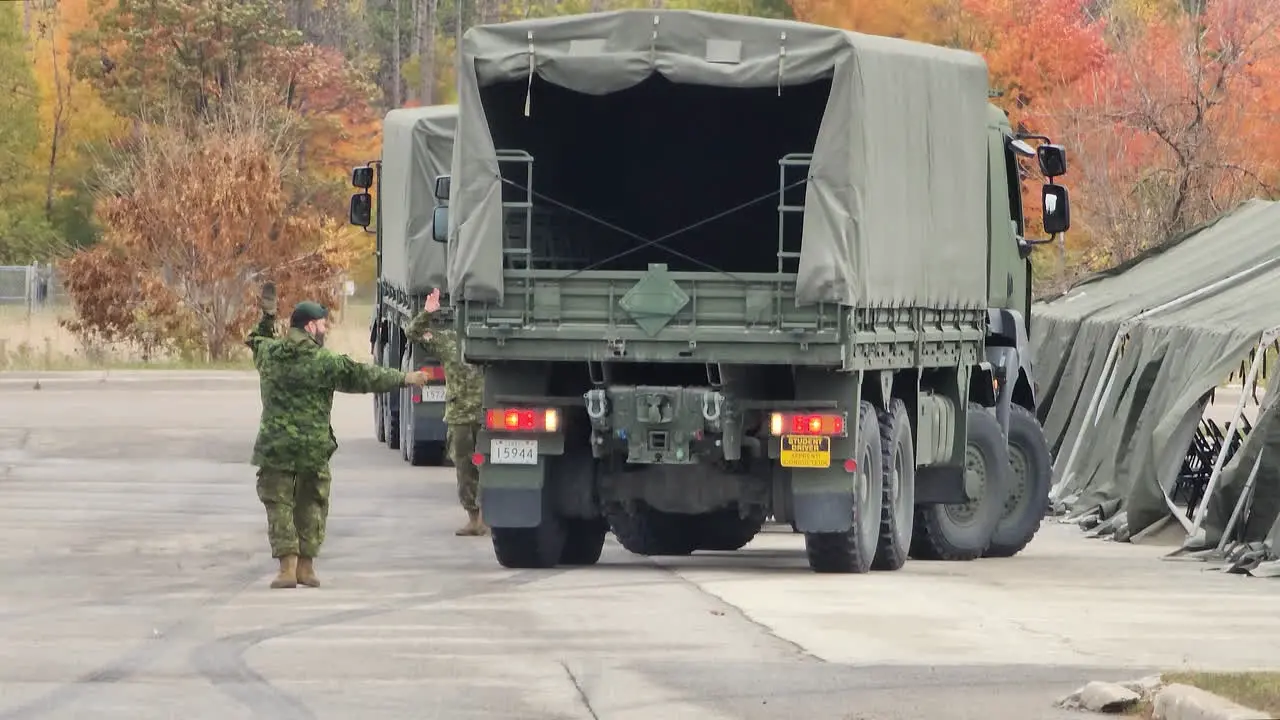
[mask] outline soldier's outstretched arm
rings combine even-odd
[[[389,392],[414,383],[411,375],[394,369],[358,362],[347,356],[326,351],[322,351],[326,359],[325,368],[329,383],[336,391],[355,394]]]

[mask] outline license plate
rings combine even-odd
[[[825,436],[809,436],[783,435],[782,440],[780,458],[780,463],[783,467],[806,468],[829,468],[831,461],[830,438]]]
[[[438,385],[433,386],[429,385],[421,387],[421,402],[445,402],[445,397],[446,387]]]
[[[490,455],[489,462],[496,464],[511,464],[536,465],[538,461],[538,440],[528,440],[493,439],[490,442]]]

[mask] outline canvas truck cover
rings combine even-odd
[[[436,176],[449,173],[458,113],[457,105],[433,106],[391,110],[384,118],[383,131],[381,193],[382,279],[410,293],[428,293],[434,287],[447,288],[446,247],[431,238],[432,215],[435,206],[434,185]]]
[[[502,301],[501,177],[479,88],[498,82],[525,79],[533,72],[549,83],[586,94],[603,95],[629,88],[658,72],[671,82],[722,87],[777,88],[785,99],[787,87],[831,77],[833,85],[817,137],[806,198],[796,296],[799,304],[826,301],[850,305],[911,305],[935,307],[980,307],[986,304],[987,170],[985,134],[988,95],[987,67],[980,56],[966,52],[801,23],[691,11],[629,10],[474,27],[465,34],[458,93],[462,122],[453,160],[450,279],[455,294],[471,300]],[[736,49],[737,62],[724,62],[725,47]],[[531,117],[537,119],[537,95],[531,99]],[[708,216],[725,209],[708,207]]]

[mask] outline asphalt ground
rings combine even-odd
[[[746,719],[1068,718],[1051,701],[1089,679],[1129,679],[1158,669],[1264,667],[1280,663],[1280,585],[1159,558],[1170,549],[1087,540],[1073,527],[1047,523],[1030,548],[1018,557],[963,563],[910,562],[902,571],[858,576],[816,575],[808,571],[799,535],[768,531],[741,552],[654,560],[630,555],[610,539],[599,566],[547,571],[509,571],[496,565],[488,539],[454,537],[461,520],[451,468],[412,468],[373,438],[368,396],[338,396],[333,417],[339,441],[328,538],[318,565],[324,588],[269,590],[274,570],[248,459],[260,406],[252,373],[135,372],[39,375],[0,375],[0,720],[35,718],[151,719],[317,718]]]

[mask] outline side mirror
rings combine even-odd
[[[448,201],[449,199],[451,186],[450,181],[452,176],[446,175],[442,175],[436,178],[434,188],[434,196],[439,201]]]
[[[1044,176],[1051,179],[1063,176],[1067,173],[1067,165],[1065,149],[1062,145],[1046,144],[1038,145],[1036,151],[1039,167]]]
[[[432,238],[436,243],[448,243],[448,206],[438,206],[434,208],[432,220]]]
[[[353,194],[350,201],[349,218],[351,224],[357,226],[367,229],[371,222],[372,216],[372,196],[366,192]]]
[[[1051,235],[1056,235],[1067,231],[1070,226],[1070,208],[1068,192],[1065,187],[1051,183],[1043,185],[1042,193],[1043,225],[1045,231]]]
[[[373,186],[374,178],[373,167],[366,165],[357,167],[352,170],[351,182],[354,187],[367,190]]]

